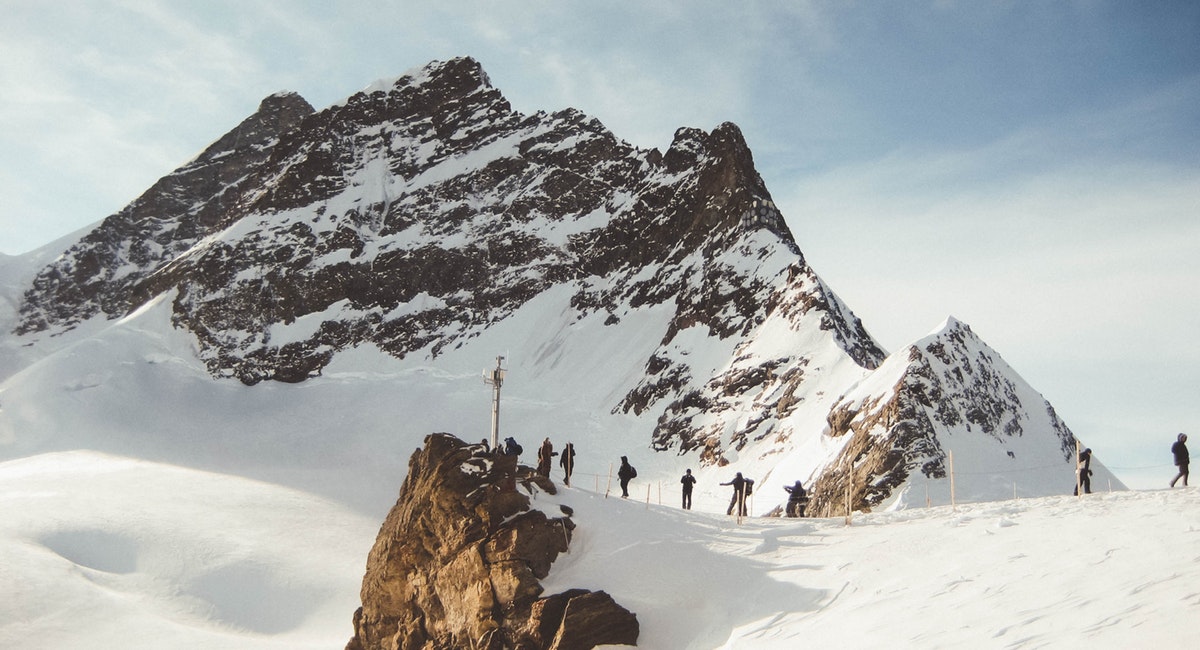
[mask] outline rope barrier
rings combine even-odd
[[[1104,466],[1111,470],[1130,470],[1153,469],[1159,469],[1163,468],[1174,467],[1174,465],[1168,464],[1161,464],[1157,465],[1153,465],[1130,467]]]
[[[955,471],[955,475],[999,475],[1047,469],[1061,468],[1065,467],[1073,472],[1073,467],[1066,466],[1061,463],[1057,464],[1020,468],[1002,471],[986,472],[971,472]]]

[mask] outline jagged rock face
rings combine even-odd
[[[265,379],[294,382],[317,376],[339,351],[369,343],[400,359],[417,351],[433,357],[476,336],[550,288],[568,286],[577,318],[599,313],[615,326],[628,311],[666,304],[673,312],[659,351],[646,360],[646,375],[617,403],[602,406],[616,413],[660,412],[653,436],[656,448],[705,449],[708,462],[722,462],[721,430],[735,426],[734,446],[767,436],[795,402],[798,386],[818,380],[803,349],[764,361],[744,355],[728,368],[696,367],[672,352],[680,334],[698,329],[734,348],[772,320],[791,330],[822,329],[848,362],[872,368],[884,355],[856,319],[809,268],[772,202],[739,129],[727,122],[711,132],[680,128],[666,153],[637,149],[615,138],[603,125],[575,110],[527,115],[515,112],[473,59],[437,63],[315,114],[300,109],[297,96],[279,96],[196,161],[173,174],[46,270],[25,297],[20,332],[61,331],[98,312],[114,318],[161,294],[173,295],[174,324],[193,333],[210,373],[254,384]],[[746,395],[761,395],[750,423],[734,423]],[[152,239],[152,254],[124,254],[124,247],[141,250]]]
[[[804,398],[798,396],[803,383],[820,383],[820,369],[809,368],[812,350],[792,349],[784,356],[753,354],[754,338],[749,338],[735,350],[735,358],[728,366],[708,379],[697,381],[685,361],[674,361],[664,354],[650,359],[646,379],[627,395],[619,408],[639,413],[658,397],[673,396],[658,420],[653,436],[653,447],[662,451],[676,446],[683,452],[700,449],[702,462],[725,465],[724,452],[729,449],[741,450],[750,442],[761,441],[777,433],[776,424],[790,415]],[[754,327],[773,322],[789,332],[810,327],[829,332],[842,350],[853,362],[865,369],[875,369],[885,356],[860,322],[802,261],[786,268],[773,285],[743,279],[739,288],[745,304],[760,306],[761,317],[744,321],[744,336]],[[732,426],[734,432],[726,442],[722,434]]]
[[[148,191],[120,212],[109,217],[36,276],[22,303],[17,333],[24,334],[53,328],[68,328],[101,313],[110,318],[122,316],[147,297],[138,289],[147,277],[193,247],[202,238],[226,226],[237,212],[236,205],[243,193],[260,182],[254,176],[284,133],[297,126],[313,109],[302,97],[290,92],[265,98],[256,112],[182,168],[156,182]]]
[[[477,445],[469,445],[447,434],[434,434],[413,456],[396,505],[386,518],[369,557],[361,594],[362,606],[354,616],[355,635],[346,648],[353,650],[413,650],[427,648],[588,648],[605,644],[637,644],[637,617],[618,605],[606,593],[572,590],[543,598],[539,580],[548,575],[554,559],[568,548],[574,524],[568,516],[550,518],[540,510],[530,509],[530,500],[516,484],[535,484],[554,494],[554,484],[525,467],[517,467],[516,457],[494,456]]]
[[[1048,462],[1071,462],[1076,440],[1046,400],[1017,384],[1024,382],[967,326],[952,319],[944,329],[890,358],[881,373],[892,363],[903,370],[895,383],[882,382],[881,390],[851,391],[834,406],[828,417],[830,437],[845,439],[841,453],[811,488],[809,512],[817,516],[844,514],[848,499],[852,509],[869,509],[887,500],[916,473],[929,478],[944,478],[948,474],[946,445],[954,442],[956,434],[970,434],[975,441],[980,434],[997,442],[995,455],[1011,452],[1013,442],[1031,429],[1056,442],[1041,451],[1055,455]]]

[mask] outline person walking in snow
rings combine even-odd
[[[805,516],[805,511],[808,500],[806,491],[802,485],[801,481],[797,480],[793,486],[784,486],[784,490],[789,494],[786,510],[787,516],[793,518]]]
[[[573,472],[575,452],[573,443],[567,442],[564,448],[560,460],[560,465],[564,471],[564,484],[569,487],[571,476]]]
[[[547,436],[538,451],[538,460],[537,473],[549,479],[552,466],[552,457],[558,454],[553,451],[553,445]]]
[[[1174,457],[1174,463],[1178,468],[1178,474],[1170,481],[1170,486],[1174,487],[1177,481],[1182,478],[1184,488],[1188,486],[1189,453],[1185,444],[1188,437],[1183,433],[1177,435],[1177,441],[1172,445],[1171,450]]]
[[[1077,462],[1076,475],[1076,485],[1074,495],[1078,496],[1082,488],[1083,494],[1090,494],[1090,478],[1092,474],[1090,468],[1091,452],[1090,448],[1085,448],[1079,455]]]
[[[626,456],[622,456],[620,468],[618,470],[618,476],[622,493],[622,498],[628,498],[628,485],[630,481],[637,476],[636,468],[630,465]]]
[[[518,443],[517,443],[513,437],[507,437],[504,442],[503,455],[519,456],[523,451],[523,447]]]
[[[693,488],[696,482],[696,478],[692,474],[690,469],[687,469],[682,477],[680,481],[682,485],[682,508],[686,510],[690,510],[692,505],[692,494]]]
[[[738,472],[735,477],[729,482],[719,484],[722,485],[730,485],[734,487],[734,492],[731,501],[727,510],[727,515],[732,515],[734,511],[735,507],[737,507],[739,517],[746,515],[746,497],[751,493],[753,481],[745,478]]]

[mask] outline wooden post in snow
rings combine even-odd
[[[852,485],[852,475],[848,473],[845,494],[845,505],[846,509],[845,524],[847,526],[851,526],[852,516],[851,497]]]
[[[610,461],[610,466],[609,470],[607,483],[606,487],[605,498],[608,498],[611,490],[612,468],[612,464]]]
[[[950,479],[950,497],[952,509],[956,511],[956,504],[955,481],[954,471],[953,452],[952,450],[948,452]]]

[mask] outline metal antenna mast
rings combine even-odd
[[[494,450],[498,448],[498,441],[500,394],[501,388],[505,375],[506,371],[502,366],[504,360],[504,356],[497,356],[496,361],[496,367],[491,371],[484,370],[484,382],[493,387],[492,415],[491,434],[491,448]]]

